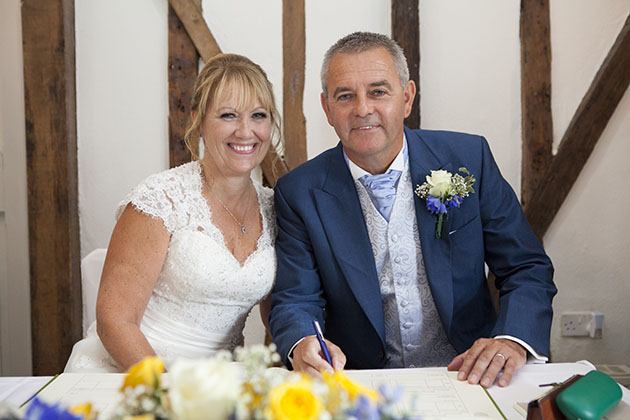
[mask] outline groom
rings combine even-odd
[[[278,268],[270,318],[271,333],[285,363],[295,369],[315,373],[332,369],[323,356],[311,323],[316,319],[322,326],[335,369],[432,366],[448,366],[450,370],[459,370],[458,379],[490,386],[502,371],[498,385],[505,386],[528,357],[547,360],[552,312],[551,302],[555,292],[552,264],[529,227],[514,192],[501,175],[484,138],[467,134],[407,129],[402,122],[409,115],[416,90],[400,47],[386,36],[370,33],[353,33],[336,42],[326,54],[322,68],[322,107],[342,143],[283,176],[275,187],[275,204],[278,220],[277,254]],[[426,202],[413,192],[433,171],[444,170],[454,174],[463,166],[475,177],[474,192],[463,199],[458,207],[449,208],[442,227],[437,231],[436,216],[427,209]],[[496,276],[496,283],[500,291],[500,311],[494,311],[486,281],[484,262]]]

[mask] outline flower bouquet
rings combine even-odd
[[[122,399],[113,414],[113,419],[128,420],[198,419],[219,420],[401,420],[409,418],[396,410],[396,403],[401,397],[401,391],[382,387],[378,392],[355,383],[339,370],[333,374],[323,374],[323,379],[316,379],[280,368],[269,368],[280,359],[272,344],[268,347],[259,345],[246,348],[238,348],[235,352],[235,363],[230,353],[222,352],[210,359],[194,360],[178,360],[171,367],[167,375],[163,375],[164,367],[160,359],[151,356],[130,368],[121,387]],[[88,405],[65,410],[57,406],[50,406],[37,400],[32,403],[26,415],[27,420],[61,419],[74,420],[91,420],[97,417]]]

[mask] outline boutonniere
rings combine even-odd
[[[416,187],[415,192],[420,198],[426,200],[426,207],[431,214],[438,214],[435,236],[437,239],[441,238],[442,228],[444,216],[448,217],[448,211],[452,208],[458,208],[466,197],[471,193],[474,193],[473,185],[476,180],[465,167],[461,167],[458,171],[466,175],[465,177],[459,174],[453,175],[445,170],[431,171],[431,175],[426,175],[426,182]]]

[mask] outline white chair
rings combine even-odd
[[[96,303],[100,280],[107,250],[107,249],[100,248],[94,250],[82,259],[81,263],[82,285],[82,293],[83,333],[83,337],[85,337],[90,326],[96,319],[95,309],[96,311]]]

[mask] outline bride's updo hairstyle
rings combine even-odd
[[[192,118],[185,135],[185,142],[194,159],[199,159],[195,152],[200,136],[200,127],[208,109],[212,107],[212,101],[217,99],[235,97],[239,108],[254,105],[257,101],[270,115],[272,126],[271,144],[276,144],[279,138],[280,130],[280,116],[275,104],[272,86],[265,72],[260,66],[244,56],[233,54],[219,54],[209,60],[198,75],[194,88],[191,103]]]

